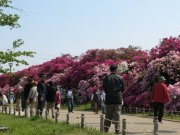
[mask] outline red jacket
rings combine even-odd
[[[170,101],[169,93],[168,93],[166,84],[163,83],[163,82],[159,82],[155,84],[153,88],[152,95],[151,97],[153,102],[155,102],[166,103]]]
[[[58,104],[61,104],[61,95],[59,91],[56,91],[56,101],[54,101]]]

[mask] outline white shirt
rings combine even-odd
[[[33,99],[33,101],[36,101],[37,95],[38,97],[37,86],[33,86],[30,90],[30,92],[27,99]]]
[[[2,95],[1,99],[0,97],[0,101],[1,101],[3,105],[6,104],[8,104],[8,100],[6,96],[5,95]]]
[[[73,94],[71,90],[68,90],[67,94],[67,98],[73,98]]]
[[[101,101],[105,101],[105,97],[106,95],[103,89],[101,92]]]

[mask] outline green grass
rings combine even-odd
[[[74,109],[74,110],[79,111],[85,111],[92,110],[91,107],[91,103],[89,102],[87,103],[79,104],[75,104]],[[67,108],[67,104],[65,103],[61,105],[61,109],[65,110],[64,109],[66,110]]]
[[[77,125],[67,125],[67,124],[63,122],[59,123],[55,123],[55,122],[50,120],[46,120],[40,117],[35,117],[29,118],[11,115],[4,114],[0,113],[0,126],[5,126],[9,128],[7,131],[0,131],[0,135],[109,135],[91,128],[87,128],[82,129]]]

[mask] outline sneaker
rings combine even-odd
[[[115,130],[116,135],[117,134],[120,134],[120,131],[119,130]]]
[[[158,122],[158,118],[156,116],[153,120],[153,122]]]
[[[104,128],[104,132],[109,132],[108,129],[109,128]]]

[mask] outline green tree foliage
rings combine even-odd
[[[18,39],[13,42],[12,47],[11,49],[7,49],[7,51],[0,51],[0,73],[7,73],[8,71],[8,69],[5,69],[1,66],[7,63],[12,62],[16,64],[16,66],[19,66],[19,64],[28,65],[28,62],[22,59],[19,58],[22,56],[29,57],[33,57],[35,53],[36,52],[28,51],[16,51],[16,49],[20,47],[20,46],[24,44],[24,41],[20,40],[22,39]],[[5,12],[7,9],[16,10],[20,10],[18,9],[17,9],[12,6],[11,5],[12,1],[10,0],[0,0],[0,25],[1,27],[6,26],[10,27],[10,29],[17,28],[21,27],[20,26],[18,22],[18,21],[20,18],[18,14],[9,14]]]

